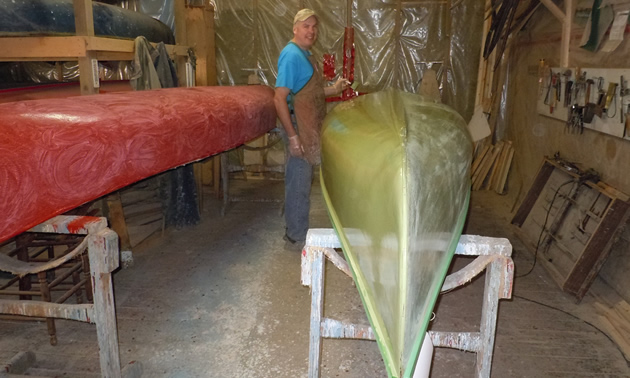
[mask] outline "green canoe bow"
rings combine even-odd
[[[411,377],[432,311],[462,231],[469,203],[472,144],[464,120],[448,106],[427,101],[422,96],[391,90],[362,96],[337,106],[327,114],[322,131],[322,152],[321,183],[329,215],[342,243],[344,254],[351,268],[390,377]]]

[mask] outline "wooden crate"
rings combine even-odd
[[[608,256],[612,246],[619,236],[630,215],[628,196],[595,179],[573,165],[560,161],[545,159],[530,189],[511,222],[520,227],[528,245],[539,254],[537,258],[564,291],[573,295],[579,300],[583,298]]]

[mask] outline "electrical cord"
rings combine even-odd
[[[618,350],[626,362],[629,367],[630,365],[630,360],[626,356],[623,351],[611,337],[601,329],[589,322],[575,315],[563,310],[556,307],[545,304],[534,300],[517,295],[513,295],[514,298],[517,298],[549,308],[563,313],[583,322],[595,329],[608,338],[611,342]]]
[[[575,179],[571,179],[558,187],[555,192],[546,214],[544,223],[542,227],[536,244],[536,248],[534,254],[534,260],[532,265],[530,269],[525,273],[521,275],[518,275],[514,278],[519,278],[524,277],[530,274],[533,270],[536,265],[538,252],[543,234],[545,231],[551,210],[561,188],[571,183],[575,183],[576,181]]]

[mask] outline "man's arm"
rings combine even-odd
[[[327,96],[336,95],[342,93],[344,89],[346,89],[349,84],[348,80],[342,77],[340,77],[332,86],[328,86],[324,87],[324,92],[326,97]]]
[[[291,121],[290,113],[286,99],[290,92],[290,89],[285,87],[276,87],[274,97],[274,102],[277,114],[278,117],[289,139],[289,151],[293,156],[300,157],[303,155],[303,147],[295,130]]]

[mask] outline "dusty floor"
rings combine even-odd
[[[233,199],[224,218],[220,216],[220,203],[206,195],[202,224],[182,230],[168,229],[163,236],[155,235],[133,250],[134,265],[115,273],[114,280],[122,364],[138,360],[144,365],[144,377],[305,377],[307,372],[310,299],[308,288],[300,286],[300,253],[284,249],[281,204],[284,184],[280,181],[233,181],[231,189]],[[630,368],[619,348],[604,334],[578,317],[596,326],[597,316],[588,305],[588,297],[579,305],[560,291],[541,266],[537,266],[529,276],[516,279],[513,300],[501,302],[492,377],[630,377]],[[45,376],[97,377],[99,370],[95,330],[93,325],[69,321],[57,321],[59,345],[49,346],[45,323],[5,321],[0,321],[0,363],[4,364],[19,351],[34,351],[38,360],[28,374]],[[489,192],[475,192],[465,233],[509,238],[513,245],[517,276],[532,265],[532,256],[519,241],[508,221],[509,205],[504,198]],[[323,347],[322,377],[382,377],[386,375],[376,342],[349,340],[325,340]],[[484,279],[478,279],[464,288],[440,297],[433,330],[474,331],[479,325]],[[329,317],[361,323],[367,323],[358,294],[351,280],[327,263],[325,314]],[[472,377],[475,370],[475,354],[454,350],[436,349],[431,377]],[[331,227],[318,188],[314,185],[311,227]],[[456,267],[463,266],[468,260],[459,259],[454,262]],[[592,290],[607,290],[600,281]]]

